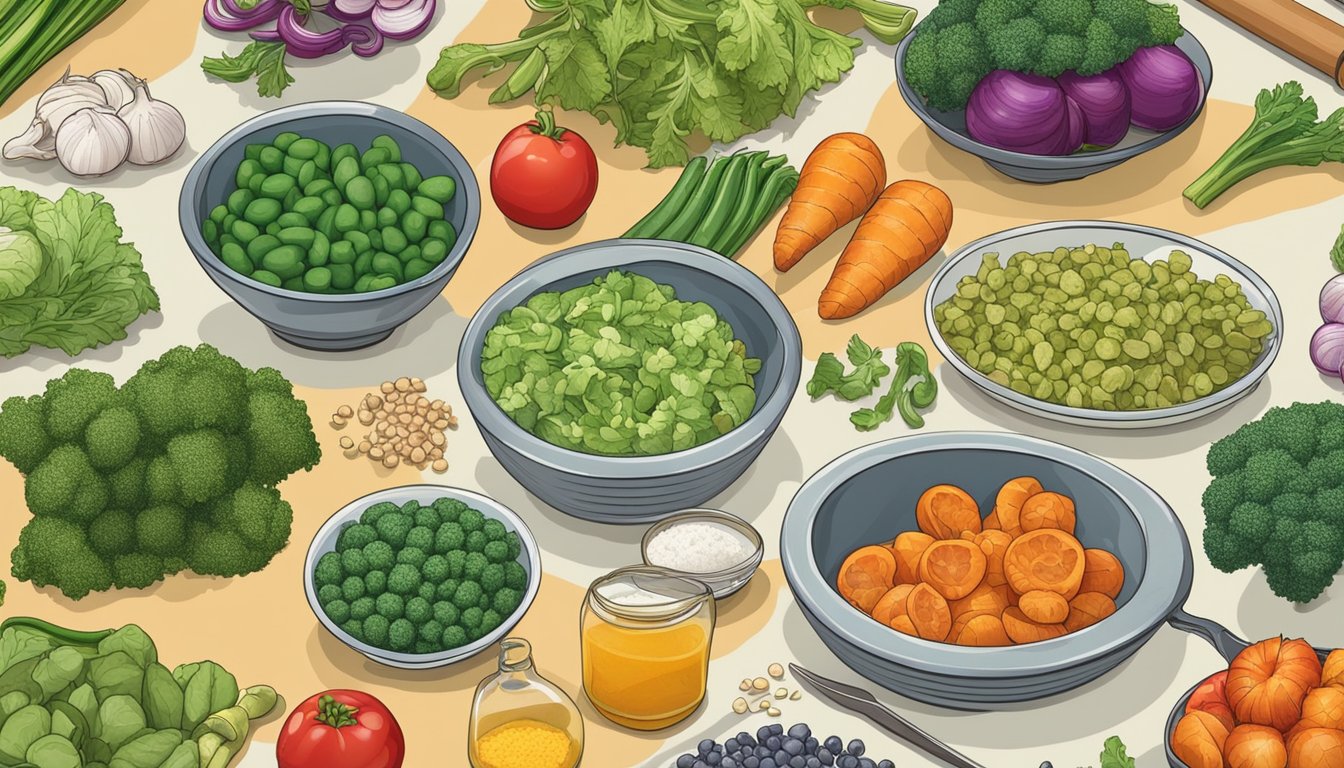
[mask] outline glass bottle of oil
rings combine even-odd
[[[574,703],[562,690],[541,676],[533,666],[530,643],[520,638],[507,638],[501,642],[498,672],[483,680],[478,687],[473,702],[469,727],[469,761],[473,768],[577,768],[582,757],[584,734],[582,717]]]

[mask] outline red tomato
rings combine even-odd
[[[577,221],[592,203],[597,189],[598,171],[596,158],[589,144],[577,133],[555,125],[552,113],[540,110],[536,119],[512,129],[502,140],[493,157],[490,176],[491,193],[496,205],[507,218],[524,226],[540,229],[560,229]]]
[[[287,720],[278,740],[276,751],[279,768],[401,768],[405,753],[404,736],[398,723],[383,703],[372,696],[358,691],[337,689],[314,695],[296,707]]]

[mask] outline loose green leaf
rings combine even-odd
[[[1136,764],[1135,760],[1127,755],[1126,747],[1118,736],[1111,736],[1104,743],[1104,747],[1100,756],[1100,768],[1135,768]]]
[[[1344,229],[1342,229],[1330,252],[1331,263],[1337,271],[1344,272]]]
[[[229,82],[242,83],[256,76],[258,94],[263,97],[279,97],[294,80],[285,67],[286,45],[282,42],[268,42],[252,41],[236,56],[222,54],[218,57],[208,57],[202,60],[201,67],[208,74]]]
[[[840,399],[851,402],[871,395],[884,377],[890,373],[890,369],[882,360],[882,353],[862,340],[858,334],[853,334],[847,346],[846,355],[854,369],[848,373],[844,372],[843,365],[833,353],[823,353],[819,358],[812,378],[806,385],[807,394],[815,399],[833,391]]]

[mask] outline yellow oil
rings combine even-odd
[[[589,621],[583,631],[583,663],[584,687],[591,702],[604,716],[621,725],[638,730],[655,730],[667,727],[685,718],[697,708],[705,696],[711,629],[707,621],[693,620],[662,628],[629,628],[598,621]]]

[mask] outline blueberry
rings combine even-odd
[[[876,768],[876,763],[871,759],[867,757],[864,757],[859,759],[859,768]]]
[[[805,762],[805,768],[821,768],[822,763],[820,761],[817,756],[809,756]]]
[[[820,765],[828,767],[834,765],[834,757],[829,749],[823,746],[817,750],[816,755],[820,763]]]
[[[756,740],[761,743],[763,743],[768,739],[771,734],[770,726],[761,726],[756,733]]]
[[[720,754],[716,752],[711,752],[705,756],[704,761],[710,766],[716,766],[720,765],[722,758]]]
[[[697,759],[693,765],[693,768],[708,768],[708,764],[703,760]]]
[[[698,748],[699,755],[703,756],[712,751],[715,745],[714,741],[710,739],[705,739],[698,743]]]
[[[784,741],[781,749],[791,756],[802,755],[804,745],[800,739],[791,736]]]
[[[759,768],[780,768],[776,763],[772,757],[766,757],[761,760]]]
[[[800,755],[795,755],[790,759],[788,764],[789,768],[805,768],[806,763],[805,759]]]
[[[684,754],[678,757],[675,764],[676,768],[692,768],[696,760],[695,756],[690,754]]]
[[[788,736],[801,740],[805,740],[811,736],[810,728],[804,723],[800,723],[791,727],[788,731]]]
[[[782,744],[782,740],[777,736],[772,734],[764,741],[765,745],[772,753],[779,750]]]
[[[786,752],[780,749],[773,755],[773,759],[781,766],[786,766],[791,756]]]
[[[771,750],[763,744],[759,744],[755,747],[754,752],[755,756],[762,759],[771,755]]]
[[[738,740],[735,738],[728,738],[724,744],[724,749],[729,753],[733,753],[739,751],[740,746]]]
[[[729,756],[724,758],[720,764],[720,768],[738,768],[738,763],[733,757]]]
[[[893,761],[886,759],[884,759],[877,764],[877,768],[895,768],[895,765]]]
[[[738,743],[744,747],[755,747],[756,741],[751,735],[744,731],[737,734],[736,739]]]
[[[743,768],[760,768],[761,762],[759,758],[753,755],[749,755],[742,762]]]
[[[853,739],[848,744],[846,750],[848,753],[856,757],[859,757],[863,755],[865,751],[865,745],[863,741],[859,739]]]
[[[837,768],[858,768],[859,761],[857,757],[847,754],[843,754],[836,761]]]
[[[844,751],[843,747],[843,743],[839,737],[832,735],[824,741],[823,746],[833,755],[838,755]]]
[[[770,732],[772,735],[779,736],[783,734],[784,732],[783,726],[778,724],[773,724],[769,726]]]

